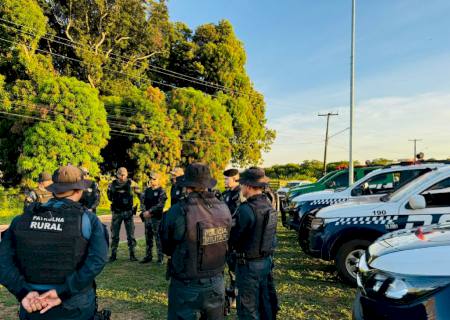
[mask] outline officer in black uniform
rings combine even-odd
[[[135,192],[140,198],[140,193],[138,185],[132,180],[128,178],[128,172],[126,168],[122,167],[117,170],[117,179],[115,180],[109,185],[107,194],[108,198],[111,202],[112,219],[111,228],[112,239],[111,246],[111,255],[109,261],[114,262],[117,258],[117,250],[119,241],[121,224],[124,223],[127,235],[127,240],[128,244],[130,261],[137,261],[135,254],[136,241],[134,236],[135,228],[133,216],[137,208],[133,208],[133,196]]]
[[[108,234],[96,215],[89,212],[78,203],[83,191],[88,188],[90,181],[84,180],[80,169],[69,165],[56,170],[52,178],[54,183],[46,188],[56,196],[44,204],[36,203],[26,208],[24,213],[13,220],[8,230],[4,232],[0,246],[0,284],[6,287],[20,302],[20,319],[35,320],[45,319],[50,320],[70,319],[87,320],[93,319],[96,307],[95,299],[94,280],[106,264],[108,251]]]
[[[88,189],[84,190],[82,197],[79,202],[86,208],[91,212],[96,213],[96,210],[100,202],[100,191],[98,185],[96,181],[90,179],[89,175],[89,171],[88,169],[84,167],[80,167],[80,169],[84,175],[84,179],[89,180],[91,180],[91,183]]]
[[[233,216],[241,201],[241,197],[240,195],[241,189],[239,183],[239,171],[236,169],[229,169],[223,172],[225,178],[225,184],[226,190],[222,194],[222,198],[228,206]]]
[[[207,191],[215,186],[216,182],[211,176],[209,168],[203,164],[195,163],[188,166],[181,186],[186,187],[187,197],[171,207],[169,211],[163,218],[160,230],[161,241],[164,253],[172,258],[168,262],[168,273],[170,278],[168,320],[208,319],[219,320],[224,318],[224,283],[223,272],[225,264],[228,238],[231,225],[231,214],[225,203],[217,199],[213,193]]]
[[[241,189],[239,183],[239,171],[233,168],[224,171],[223,174],[225,178],[225,184],[226,190],[222,193],[221,198],[225,202],[229,208],[232,215],[232,218],[234,222],[234,215],[237,209],[241,202]],[[235,272],[236,258],[234,252],[229,252],[227,257],[228,271],[230,279],[229,287],[226,288],[226,313],[230,312],[231,307],[235,307],[235,299],[236,295],[235,284]]]
[[[235,220],[237,224],[231,229],[230,246],[237,252],[236,285],[238,290],[237,303],[237,313],[239,319],[276,319],[276,314],[278,310],[278,303],[273,282],[272,269],[273,265],[272,256],[274,251],[277,222],[277,213],[266,196],[263,192],[269,181],[263,169],[252,167],[241,174],[239,181],[241,185],[243,195],[247,200],[238,207]]]
[[[163,214],[164,207],[167,200],[167,196],[165,190],[161,187],[159,174],[152,172],[150,175],[150,187],[146,189],[142,195],[141,202],[141,207],[142,211],[141,216],[145,224],[146,251],[146,255],[140,263],[148,263],[152,261],[153,238],[155,239],[158,255],[158,263],[162,264],[164,257],[161,248],[160,240],[158,231]]]
[[[175,169],[170,172],[171,176],[171,182],[172,184],[170,193],[171,197],[171,206],[172,206],[177,203],[180,199],[184,197],[184,191],[182,185],[181,187],[181,183],[184,177],[184,170],[180,167],[176,167]]]

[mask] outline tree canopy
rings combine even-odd
[[[88,166],[94,175],[113,170],[120,166],[127,166],[138,181],[146,182],[150,169],[164,173],[178,165],[185,166],[193,161],[201,161],[209,164],[217,176],[230,162],[241,166],[260,163],[262,152],[268,150],[275,137],[275,132],[267,128],[264,97],[255,88],[245,69],[246,57],[244,45],[236,36],[230,21],[203,24],[192,31],[184,22],[170,22],[166,1],[118,0],[79,0],[4,0],[0,9],[0,30],[3,39],[0,43],[0,165],[4,183],[14,184],[36,178],[41,170],[51,170],[64,163]]]

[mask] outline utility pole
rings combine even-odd
[[[352,16],[351,39],[351,68],[350,83],[350,120],[349,143],[349,185],[352,185],[354,181],[354,176],[353,153],[353,136],[354,114],[354,105],[355,95],[354,91],[355,65],[355,36],[356,14],[356,0],[352,0]]]
[[[327,121],[325,139],[324,157],[323,166],[323,175],[326,175],[327,171],[327,167],[326,169],[327,163],[327,150],[329,138],[329,121],[331,116],[338,116],[338,113],[334,113],[328,112],[330,113],[322,114],[318,114],[319,117],[327,117]]]
[[[413,163],[414,164],[416,163],[417,153],[417,143],[418,141],[422,141],[422,139],[410,139],[409,141],[413,142],[414,144],[414,148]]]

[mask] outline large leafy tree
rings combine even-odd
[[[149,86],[145,92],[132,86],[119,96],[110,96],[104,98],[105,103],[114,122],[110,124],[114,132],[110,143],[103,153],[106,161],[105,168],[110,170],[115,169],[119,166],[126,166],[133,174],[134,178],[144,182],[148,180],[148,175],[151,170],[167,172],[180,162],[181,144],[179,138],[179,132],[174,126],[172,118],[167,109],[165,94],[157,88]]]
[[[192,88],[186,88],[173,90],[170,95],[169,103],[172,110],[176,112],[175,123],[181,134],[182,147],[181,156],[181,160],[183,165],[198,161],[204,162],[208,164],[213,172],[217,174],[227,165],[231,157],[231,145],[230,140],[233,135],[233,131],[231,118],[226,110],[225,106],[221,104],[219,100],[212,97]]]
[[[98,96],[98,92],[87,84],[73,78],[63,77],[57,77],[44,80],[36,86],[35,96],[31,99],[30,103],[34,108],[27,107],[27,111],[31,111],[36,116],[41,119],[25,131],[24,136],[23,149],[18,162],[18,171],[27,177],[36,178],[42,170],[53,170],[62,164],[71,163],[75,165],[83,165],[89,168],[93,175],[97,175],[99,171],[98,163],[102,160],[100,153],[101,149],[106,146],[109,135],[109,129],[106,119],[106,111]]]
[[[261,159],[262,151],[268,151],[275,137],[275,132],[266,128],[265,109],[265,103],[262,95],[255,90],[245,69],[246,57],[245,50],[241,41],[237,39],[230,21],[222,20],[217,25],[211,24],[202,25],[196,30],[193,40],[198,47],[197,52],[197,60],[203,67],[202,77],[206,80],[224,87],[215,90],[226,93],[221,98],[233,120],[234,136],[232,140],[232,161],[237,164],[243,166],[250,164],[257,164]]]
[[[65,38],[63,44],[52,41],[48,43],[49,48],[82,61],[82,62],[64,59],[56,59],[59,71],[69,73],[89,82],[92,86],[97,87],[111,95],[108,82],[122,78],[127,79],[131,77],[136,84],[142,81],[142,75],[151,61],[159,56],[168,54],[168,40],[170,27],[167,8],[165,1],[119,0],[112,1],[104,0],[89,1],[85,0],[80,1],[70,0],[63,1],[51,0],[40,0],[41,6],[45,9],[45,13],[49,18],[52,32]]]

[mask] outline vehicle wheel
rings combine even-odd
[[[359,260],[371,242],[367,240],[357,239],[345,243],[340,247],[335,258],[335,262],[338,274],[343,281],[356,287],[356,277]]]

